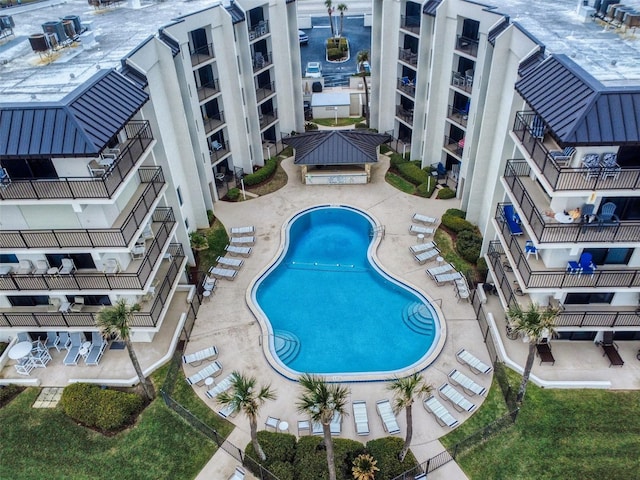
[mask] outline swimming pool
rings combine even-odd
[[[283,228],[283,241],[279,255],[251,287],[250,303],[265,331],[263,341],[269,362],[287,376],[304,372],[335,376],[371,375],[387,377],[408,369],[424,368],[435,355],[442,332],[440,315],[423,294],[385,273],[376,262],[375,250],[381,238],[374,234],[377,224],[369,215],[352,207],[324,205],[298,212]]]

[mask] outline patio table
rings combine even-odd
[[[18,360],[29,355],[33,347],[32,342],[28,341],[24,341],[16,344],[11,348],[8,354],[9,358],[14,360]]]

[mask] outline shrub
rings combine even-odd
[[[300,438],[298,442],[294,464],[295,478],[299,480],[314,480],[328,478],[328,472],[326,456],[326,450],[323,443],[323,437],[319,436],[306,436]],[[351,468],[353,460],[356,456],[365,451],[362,443],[353,440],[338,438],[333,438],[336,470],[338,478],[352,478],[351,473]]]
[[[305,125],[305,131],[309,131],[318,130],[319,126],[317,124],[310,122],[306,122]]]
[[[431,180],[433,181],[423,183],[419,185],[418,186],[416,191],[417,195],[422,196],[420,197],[430,198],[434,191],[436,187],[437,183],[435,180]]]
[[[191,248],[196,251],[203,250],[208,248],[208,243],[207,239],[204,234],[198,231],[194,231],[189,233],[190,241]]]
[[[464,219],[457,216],[454,216],[446,212],[442,215],[441,222],[445,227],[454,232],[457,233],[467,230],[476,231],[477,227],[471,223]]]
[[[486,261],[484,257],[480,257],[476,263],[477,267],[478,277],[478,282],[485,282],[487,277],[488,271],[488,267]]]
[[[258,440],[267,458],[262,464],[270,470],[270,466],[275,462],[293,463],[296,451],[296,437],[290,434],[271,432],[264,430],[257,432]],[[250,441],[245,448],[245,453],[249,456],[257,460],[259,459],[253,448],[253,445]]]
[[[398,170],[403,177],[415,185],[419,185],[427,181],[428,173],[420,168],[420,167],[410,162],[405,162],[397,166]]]
[[[338,60],[342,58],[343,54],[340,48],[328,48],[327,51],[327,56],[328,60]]]
[[[213,223],[215,219],[214,212],[211,210],[207,210],[207,214],[209,226],[211,226]]]
[[[381,145],[380,146],[380,152],[381,154],[385,154],[393,150],[388,146],[389,145],[383,144]]]
[[[397,168],[402,164],[406,162],[402,155],[398,154],[399,153],[395,153],[390,156],[390,162],[391,166]]]
[[[274,158],[270,158],[266,160],[265,165],[260,168],[255,172],[247,175],[243,178],[245,186],[251,186],[256,185],[263,182],[267,180],[276,172],[278,164],[277,160]]]
[[[228,190],[227,194],[227,198],[232,201],[235,201],[239,199],[241,191],[237,188],[232,188]]]
[[[461,218],[465,219],[466,217],[466,212],[462,210],[453,208],[446,210],[445,214],[447,214],[452,216]]]
[[[131,393],[127,393],[108,389],[104,389],[97,385],[78,383],[65,387],[60,403],[65,414],[86,426],[96,428],[103,431],[114,431],[122,428],[131,423],[133,417],[139,413],[145,405],[141,396]]]
[[[280,154],[280,156],[285,158],[289,157],[293,155],[293,147],[291,146],[287,146]]]
[[[366,447],[369,452],[377,462],[377,465],[380,470],[376,475],[376,479],[392,479],[406,471],[416,466],[417,462],[412,452],[408,452],[403,462],[399,462],[398,457],[404,443],[404,439],[393,437],[385,437],[378,439],[369,441]]]
[[[440,189],[437,195],[438,200],[439,199],[450,199],[455,197],[455,191],[447,187]]]
[[[480,254],[482,243],[482,236],[475,232],[470,230],[464,230],[458,234],[456,242],[456,249],[462,258],[463,258],[469,262],[475,264],[478,260]]]
[[[272,463],[268,469],[272,474],[280,480],[294,480],[294,467],[292,463],[287,463],[278,461],[273,463]]]
[[[368,127],[368,125],[364,122],[358,122],[360,123],[356,123],[355,126],[356,129],[367,129]]]

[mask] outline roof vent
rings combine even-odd
[[[617,64],[617,60],[616,59],[612,59],[614,60],[610,60],[612,61],[610,62],[612,66],[615,66]]]
[[[75,79],[75,75],[74,73],[70,73],[69,77],[71,78],[69,79]]]

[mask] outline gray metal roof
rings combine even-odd
[[[564,55],[552,55],[546,59],[516,83],[515,87],[533,110],[541,116],[553,135],[564,145],[617,145],[633,143],[640,143],[640,87],[606,87]]]
[[[392,139],[389,135],[356,130],[323,130],[325,131],[308,132],[283,139],[284,143],[292,146],[295,150],[295,157],[294,164],[301,165],[356,165],[377,162],[377,146]]]
[[[436,10],[438,6],[442,3],[442,0],[430,0],[425,3],[425,4],[423,8],[423,14],[429,15],[432,16],[436,16]]]
[[[501,33],[510,25],[510,20],[508,16],[505,16],[497,25],[488,32],[488,41],[491,45],[495,45],[495,40],[499,35]]]
[[[91,156],[99,154],[105,147],[108,142],[134,115],[148,99],[148,95],[124,76],[114,70],[103,70],[94,75],[84,87],[69,95],[59,102],[25,103],[4,104],[0,110],[0,158],[31,157]]]
[[[232,24],[236,24],[245,21],[245,13],[236,3],[232,1],[229,6],[225,7],[232,19]]]

